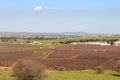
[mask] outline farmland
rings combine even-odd
[[[24,59],[30,59],[36,61],[38,63],[42,63],[48,67],[50,69],[57,69],[63,67],[67,70],[74,70],[89,69],[93,69],[98,66],[103,66],[107,69],[114,69],[116,64],[120,59],[120,47],[118,46],[107,46],[91,45],[87,45],[83,44],[79,45],[74,45],[68,44],[51,47],[47,46],[30,44],[1,44],[0,47],[0,65],[5,66],[10,66],[14,64],[17,60]]]
[[[63,45],[65,46],[60,46],[55,48],[51,54],[44,60],[46,64],[55,68],[56,67],[63,67],[67,69],[92,69],[98,66],[103,66],[107,68],[108,69],[114,69],[115,67],[116,62],[120,60],[120,56],[119,51],[120,53],[120,47],[118,46],[104,46],[88,45]]]
[[[30,43],[31,41],[33,42],[35,41],[41,44],[21,43],[14,43],[9,41],[9,42],[0,43],[0,67],[4,67],[2,68],[0,68],[0,78],[1,80],[5,78],[11,78],[12,73],[11,68],[17,61],[22,59],[27,60],[32,60],[39,64],[40,63],[42,63],[47,69],[48,77],[47,75],[46,80],[54,80],[52,79],[59,80],[77,80],[81,79],[88,80],[119,80],[120,77],[116,75],[120,74],[114,71],[116,67],[117,62],[119,62],[120,58],[120,46],[108,45],[97,45],[83,44],[79,44],[73,45],[75,44],[64,43],[66,41],[68,42],[71,41],[79,41],[81,40],[77,38],[73,38],[69,39],[70,38],[62,39],[52,39],[46,38],[48,39],[30,39]],[[101,66],[105,68],[105,73],[101,74],[96,74],[94,70],[97,66]],[[27,41],[23,41],[21,42],[25,42]],[[59,42],[64,42],[62,43]]]

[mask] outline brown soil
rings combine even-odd
[[[15,45],[10,45],[8,46],[0,47],[0,51],[2,51],[2,49],[7,51],[14,50],[20,50],[31,49],[33,51],[24,52],[24,50],[22,54],[11,54],[13,53],[4,54],[0,52],[0,65],[2,66],[6,66],[13,65],[17,60],[22,59],[30,59],[34,60],[39,63],[39,62],[42,63],[48,67],[48,68],[53,69],[59,69],[65,67],[63,68],[69,70],[73,69],[75,70],[82,69],[93,69],[98,66],[103,66],[107,69],[114,69],[116,64],[116,62],[120,60],[120,47],[118,46],[105,46],[87,45],[67,45],[56,47],[54,48],[56,49],[51,49],[41,50],[39,49],[35,50],[33,49],[41,47],[39,46],[26,46],[22,45],[22,46]],[[50,52],[50,54],[44,59],[37,58],[39,57],[37,56],[45,52]]]

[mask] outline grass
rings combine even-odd
[[[5,55],[9,55],[10,56],[11,55],[12,56],[24,54],[28,54],[33,53],[34,50],[13,50],[9,51],[11,50],[7,50],[5,51],[0,51],[0,54]]]
[[[95,71],[91,70],[82,70],[80,71],[47,71],[48,75],[46,79],[44,80],[120,80],[120,75],[118,75],[118,73],[114,71],[110,71],[106,70],[105,73],[101,74],[96,74]],[[10,78],[11,72],[7,71],[1,71],[0,74],[0,80],[5,80],[3,79],[10,80]]]
[[[12,72],[8,71],[0,71],[0,80],[10,80]]]
[[[120,75],[117,74],[120,74],[114,71],[107,70],[102,74],[96,74],[95,71],[91,70],[80,70],[82,71],[78,70],[80,71],[47,71],[47,75],[48,74],[46,78],[44,79],[47,80],[120,80]],[[11,77],[12,73],[11,71],[0,71],[0,80],[11,80],[14,78]]]
[[[61,71],[49,72],[48,74],[48,78],[47,76],[46,80],[120,80],[120,76],[116,76],[116,74],[119,74],[117,72],[113,71],[105,71],[105,73],[101,74],[96,74],[95,71],[91,70],[84,70],[80,71]]]

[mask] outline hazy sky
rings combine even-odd
[[[0,31],[5,32],[7,31],[12,32],[76,32],[83,31],[81,32],[100,33],[120,33],[120,0],[0,0]]]

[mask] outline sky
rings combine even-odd
[[[120,34],[120,0],[0,0],[0,32],[78,32],[97,33],[111,33]]]

